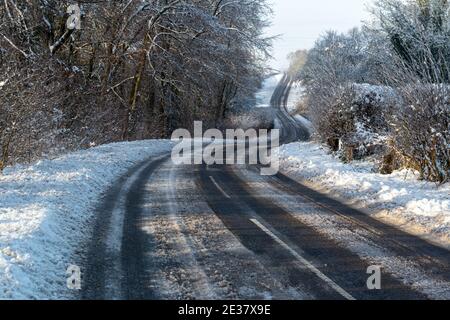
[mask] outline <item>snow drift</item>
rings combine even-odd
[[[79,263],[81,252],[86,251],[82,246],[91,235],[92,229],[93,209],[101,195],[118,177],[124,174],[133,166],[149,158],[168,152],[172,146],[171,141],[154,141],[111,144],[70,154],[54,160],[43,160],[30,167],[18,166],[6,169],[4,175],[0,177],[0,299],[66,299],[73,298],[74,293],[66,288],[67,277],[66,272],[69,265]]]
[[[281,159],[281,168],[284,173],[316,188],[324,189],[334,195],[349,201],[360,207],[367,208],[375,215],[397,225],[401,225],[421,235],[441,242],[450,246],[450,184],[439,185],[429,182],[417,180],[418,173],[411,170],[401,170],[389,175],[384,175],[374,172],[374,164],[366,161],[355,161],[350,164],[344,164],[335,156],[329,153],[326,148],[311,142],[306,143],[295,143],[283,146],[280,151]]]

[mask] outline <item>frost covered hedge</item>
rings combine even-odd
[[[312,119],[317,129],[317,133],[321,140],[326,143],[335,151],[339,151],[343,152],[349,148],[352,148],[352,154],[351,158],[359,159],[365,156],[380,152],[384,147],[386,139],[389,133],[388,123],[385,115],[389,113],[395,106],[399,100],[394,90],[388,87],[377,86],[373,86],[365,84],[350,84],[346,86],[340,87],[334,91],[334,95],[328,99],[328,103],[323,102],[319,105],[310,105]]]
[[[329,32],[320,37],[313,48],[309,51],[305,65],[298,75],[305,88],[308,111],[321,141],[329,144],[334,151],[340,150],[345,161],[375,153],[385,162],[386,166],[382,166],[381,171],[388,173],[400,167],[416,168],[425,179],[442,183],[450,180],[449,166],[450,76],[450,2],[441,0],[377,0],[372,11],[374,19],[360,30],[354,29],[345,34]],[[390,87],[363,85],[363,83],[386,85]],[[350,83],[359,85],[346,85]]]
[[[401,87],[398,91],[402,98],[404,103],[395,108],[390,118],[390,125],[392,132],[393,145],[396,151],[404,157],[405,163],[408,167],[412,167],[420,172],[423,179],[440,182],[445,182],[450,181],[450,86],[446,85],[432,85],[411,85]]]
[[[442,183],[450,180],[450,86],[425,84],[405,85],[395,90],[391,87],[362,84],[351,84],[334,90],[334,96],[328,98],[329,104],[315,105],[310,105],[312,117],[319,139],[327,144],[335,151],[339,151],[344,161],[350,161],[372,155],[379,155],[380,160],[387,163],[382,164],[381,171],[388,174],[393,170],[402,167],[412,168],[418,171],[423,179]]]

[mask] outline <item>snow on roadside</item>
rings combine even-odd
[[[261,108],[265,108],[270,107],[270,101],[274,92],[275,89],[283,77],[282,73],[275,75],[268,78],[263,82],[261,90],[259,90],[256,94],[256,107]]]
[[[54,160],[44,160],[28,167],[18,166],[6,169],[3,176],[0,176],[0,299],[66,299],[73,298],[73,292],[67,289],[66,283],[67,279],[66,271],[69,264],[76,264],[79,255],[85,248],[80,247],[89,236],[92,229],[93,209],[102,193],[120,176],[124,174],[133,166],[148,159],[170,151],[172,142],[164,140],[154,140],[106,145],[66,155]]]
[[[339,198],[343,199],[360,207],[367,208],[370,214],[394,224],[400,225],[408,230],[432,240],[435,240],[446,246],[450,246],[450,183],[440,186],[433,183],[418,181],[417,175],[408,170],[399,171],[389,175],[383,175],[373,172],[373,164],[369,162],[355,162],[345,165],[323,147],[313,142],[301,142],[283,146],[280,151],[281,161],[281,170],[286,174],[309,185],[322,189]]]
[[[311,136],[314,132],[314,127],[311,121],[301,115],[295,115],[294,118],[304,126],[308,131]]]
[[[294,82],[291,88],[291,89],[287,102],[286,108],[288,112],[292,114],[296,112],[297,107],[297,103],[302,99],[304,92],[304,87],[299,83],[301,82]]]

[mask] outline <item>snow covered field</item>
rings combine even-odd
[[[170,151],[172,143],[168,141],[154,140],[106,145],[66,155],[55,160],[43,160],[29,167],[18,166],[6,169],[3,176],[0,176],[0,299],[58,299],[71,298],[74,293],[66,288],[66,271],[69,265],[76,264],[80,258],[79,253],[86,249],[81,247],[92,230],[93,209],[102,194],[109,185],[135,165],[147,159]]]
[[[344,164],[331,154],[323,147],[315,143],[309,142],[305,143],[295,143],[283,146],[280,153],[281,157],[281,168],[284,173],[306,184],[359,207],[368,209],[368,213],[388,222],[402,227],[411,232],[450,247],[450,183],[439,187],[435,184],[416,180],[417,176],[413,172],[405,170],[397,172],[391,175],[381,175],[372,171],[373,164],[368,162],[354,162],[350,164]]]

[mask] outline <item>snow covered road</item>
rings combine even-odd
[[[449,266],[450,256],[447,250],[437,247],[312,190],[280,174],[273,177],[262,177],[255,166],[190,166],[174,165],[170,158],[163,157],[146,163],[126,180],[114,186],[97,213],[98,227],[87,262],[83,298],[108,299],[382,299],[401,299],[450,298]],[[382,290],[367,289],[368,269],[372,266],[379,266],[382,271]],[[117,229],[112,222],[116,211],[118,207],[124,220]]]
[[[98,231],[87,267],[88,272],[83,294],[83,298],[121,299],[391,299],[450,298],[450,255],[448,251],[372,218],[357,210],[313,190],[281,174],[273,177],[261,177],[256,166],[175,166],[169,158],[161,158],[145,164],[137,178],[132,174],[131,182],[122,181],[112,189],[117,195],[106,198],[106,211],[100,208],[98,225],[113,225],[103,218],[111,212],[111,208],[121,207],[125,223],[122,229],[110,228],[105,232]],[[283,139],[287,142],[306,131],[286,115],[278,119],[284,128]],[[375,266],[382,269],[382,289],[371,290],[367,287],[368,269]],[[272,103],[281,104],[289,90],[279,87]],[[108,248],[111,238],[122,242],[112,254]]]
[[[27,168],[16,167],[8,170],[0,179],[0,298],[51,299],[347,299],[450,299],[450,252],[368,215],[346,204],[313,189],[281,173],[273,177],[260,176],[258,166],[176,165],[170,159],[171,141],[144,141],[109,145],[68,155],[52,161],[43,161]],[[283,142],[287,143],[310,136],[308,129],[281,109],[278,117]],[[81,292],[68,290],[66,269],[71,263],[81,267]],[[286,106],[289,82],[284,77],[273,95],[271,106]],[[368,272],[373,266],[381,270],[381,288],[373,291],[367,286]],[[284,158],[284,169],[290,168],[293,178],[301,174],[292,168],[309,168],[301,163],[301,153],[294,167],[287,167],[288,158]],[[329,160],[325,155],[310,154],[319,162]],[[290,148],[307,147],[305,143],[284,146],[285,151]],[[288,156],[298,154],[290,150]]]

